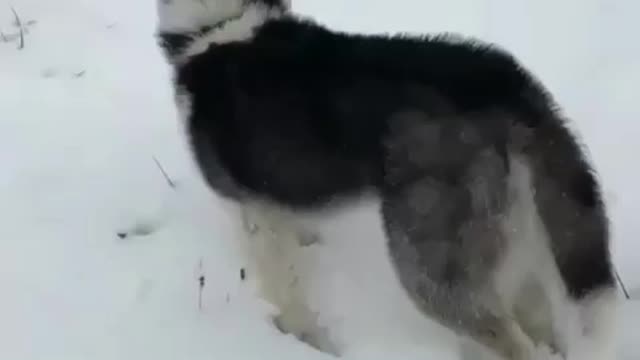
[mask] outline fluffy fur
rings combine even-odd
[[[614,317],[616,289],[610,262],[607,218],[597,181],[580,147],[547,91],[506,52],[484,43],[445,35],[427,37],[373,36],[339,33],[289,13],[287,4],[279,0],[159,0],[159,39],[169,61],[174,66],[177,101],[186,126],[194,157],[213,191],[242,205],[274,206],[292,214],[329,212],[369,195],[378,200],[388,239],[389,253],[405,290],[423,312],[458,333],[471,338],[508,360],[532,360],[536,342],[544,342],[569,360],[602,360],[611,358],[610,328]],[[264,293],[281,308],[283,319],[306,319],[280,323],[286,332],[307,333],[314,317],[301,314],[303,296],[270,296]],[[282,290],[283,270],[272,271],[275,260],[263,268],[266,288]]]

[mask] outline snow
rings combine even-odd
[[[155,25],[154,1],[38,0],[0,1],[0,58],[2,86],[0,90],[0,220],[0,359],[139,359],[331,359],[272,328],[269,318],[275,311],[253,295],[251,272],[245,282],[240,278],[240,269],[247,266],[234,218],[201,182],[187,152],[174,109],[168,70],[152,38]],[[633,36],[639,31],[635,18],[640,5],[632,0],[537,0],[457,0],[444,3],[433,0],[395,0],[391,9],[388,1],[294,0],[295,9],[340,29],[369,32],[456,30],[506,45],[542,78],[575,120],[602,175],[613,217],[616,263],[629,288],[640,287],[635,205],[640,199],[633,186],[639,171],[625,165],[635,161],[638,109],[635,105],[635,86],[640,79],[640,45]],[[371,226],[371,209],[362,208],[323,230],[326,243],[300,254],[311,270],[307,278],[314,303],[337,342],[346,346],[344,359],[456,359],[450,335],[418,314],[392,279],[391,267],[384,258],[379,226]],[[620,360],[635,360],[640,303],[628,302],[622,310]],[[11,4],[23,21],[25,47],[19,51]],[[159,162],[177,186],[169,187],[154,159]],[[206,279],[199,307],[199,277]],[[361,228],[348,226],[354,223],[367,224]]]

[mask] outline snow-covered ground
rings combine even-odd
[[[0,303],[0,360],[152,359],[330,359],[272,328],[269,317],[273,310],[253,296],[251,272],[242,281],[239,270],[246,266],[234,219],[208,191],[194,169],[179,132],[166,67],[153,40],[155,17],[154,0],[0,0]],[[613,217],[616,262],[628,286],[640,289],[640,246],[635,242],[639,228],[634,209],[640,198],[634,186],[640,172],[634,166],[640,108],[635,103],[640,73],[640,26],[635,22],[640,4],[633,0],[393,0],[293,0],[296,9],[339,29],[370,32],[395,31],[460,31],[504,44],[538,74],[574,118],[602,175]],[[346,346],[345,359],[454,359],[451,337],[416,313],[392,279],[391,267],[384,258],[380,228],[371,224],[372,213],[362,209],[326,229],[324,246],[310,248],[300,255],[312,270],[307,276],[314,303],[336,340]],[[622,312],[620,360],[638,360],[640,303],[627,302]],[[20,49],[12,7],[20,17],[24,33],[24,48]],[[157,159],[176,185],[170,187],[153,159]],[[366,242],[371,253],[354,257]],[[206,280],[200,296],[199,278]],[[345,225],[367,223],[362,229]]]

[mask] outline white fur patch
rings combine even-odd
[[[512,155],[510,161],[510,173],[508,181],[508,197],[510,201],[509,211],[502,221],[503,230],[508,239],[506,256],[495,274],[495,289],[505,312],[514,318],[535,344],[551,344],[561,347],[563,352],[566,346],[556,338],[556,316],[564,306],[567,300],[566,292],[550,247],[549,235],[539,215],[533,195],[533,188],[530,168],[526,160]]]
[[[280,17],[282,14],[282,10],[263,6],[258,4],[250,6],[245,9],[241,16],[233,20],[226,22],[222,27],[217,28],[202,36],[195,39],[182,55],[183,58],[188,58],[199,54],[207,50],[211,44],[223,44],[227,43],[248,41],[253,37],[255,29],[267,22],[268,20]]]
[[[203,27],[211,25],[232,17],[239,16],[243,10],[243,0],[157,0],[158,22],[158,29],[162,32],[169,32],[176,33],[197,31]]]
[[[553,287],[554,292],[564,292],[555,261],[551,252],[549,236],[538,212],[533,195],[533,189],[530,170],[527,162],[523,159],[512,157],[510,164],[511,172],[508,183],[508,196],[511,202],[508,213],[503,220],[503,231],[508,237],[508,254],[496,275],[496,289],[507,307],[513,306],[521,295],[522,287],[526,282],[533,278],[541,283],[547,292]]]
[[[618,295],[616,289],[606,289],[601,291],[591,294],[581,302],[571,304],[568,334],[569,349],[567,360],[605,360],[614,359],[616,354],[616,344],[615,340],[616,336],[616,322],[618,306]]]
[[[178,115],[181,125],[186,125],[191,115],[191,98],[187,90],[181,87],[177,87],[175,90],[174,100],[175,102]]]

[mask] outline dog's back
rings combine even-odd
[[[214,191],[240,202],[257,200],[304,211],[327,209],[370,192],[380,199],[390,250],[400,280],[413,300],[427,314],[461,334],[469,336],[509,359],[524,360],[532,357],[534,340],[541,339],[571,359],[605,359],[610,311],[614,308],[615,288],[608,251],[607,220],[597,181],[574,137],[568,131],[550,96],[510,55],[484,44],[448,36],[424,38],[345,35],[295,18],[280,1],[199,0],[165,0],[160,2],[160,40],[170,62],[174,65],[176,90],[196,161]],[[543,306],[551,316],[550,325],[539,324],[534,312]]]

